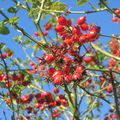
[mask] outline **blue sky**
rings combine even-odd
[[[87,16],[86,14],[88,23],[94,23],[101,27],[101,34],[111,35],[114,34],[120,35],[120,23],[113,23],[112,20],[112,14],[111,14],[107,12],[99,12],[101,13],[88,14]],[[22,57],[24,60],[25,58],[25,56],[22,49],[21,48],[18,44],[14,42],[14,36],[16,35],[20,35],[20,33],[16,31],[12,28],[10,28],[11,32],[10,34],[5,36],[1,35],[0,36],[0,42],[5,42],[7,46],[8,46],[15,51],[15,54],[18,58],[19,56]],[[33,24],[27,15],[27,12],[23,11],[20,11],[18,15],[20,16],[20,20],[19,25],[22,27],[29,33],[33,36],[34,36],[34,32],[36,31],[35,25],[34,27]],[[91,5],[84,5],[80,7],[77,6],[76,1],[77,0],[60,0],[63,2],[67,4],[69,9],[74,11],[85,11],[92,10],[90,6]],[[7,9],[12,6],[13,6],[13,2],[12,4],[11,0],[0,0],[0,9],[2,8],[5,13],[10,17],[12,17],[12,13],[11,15],[7,13],[6,9]],[[110,8],[120,8],[120,0],[108,0]],[[82,15],[79,14],[72,14],[67,17],[69,18],[73,18],[75,23],[77,19]],[[108,38],[101,37],[99,40],[105,45],[110,39]],[[99,1],[97,0],[91,0],[89,1],[95,5]],[[43,24],[47,22],[46,20],[42,20],[42,24]],[[0,22],[3,18],[0,14]],[[105,112],[107,108],[105,106],[104,110]],[[11,114],[7,114],[8,118],[10,115]],[[8,111],[7,108],[6,111]],[[4,120],[4,118],[1,119]],[[23,0],[19,0],[21,1]],[[0,114],[1,116],[1,112]],[[10,120],[9,118],[8,120]]]

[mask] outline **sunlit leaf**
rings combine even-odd
[[[67,9],[67,8],[66,4],[65,4],[61,2],[55,2],[50,6],[50,10],[55,10],[62,11],[66,11]]]
[[[89,0],[77,0],[78,7],[79,6],[81,6],[89,2]]]

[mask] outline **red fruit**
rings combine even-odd
[[[33,66],[36,64],[32,61],[30,61],[30,65]]]
[[[73,42],[74,42],[72,38],[66,38],[64,41],[65,44],[69,46],[72,46]]]
[[[44,27],[46,31],[49,31],[51,29],[52,25],[51,23],[47,23]]]
[[[53,68],[49,68],[47,71],[47,75],[50,76],[54,75],[53,74],[56,70]]]
[[[6,54],[2,54],[2,58],[5,59],[7,58],[7,55]]]
[[[46,105],[42,105],[40,108],[41,111],[42,109],[42,111],[46,109]]]
[[[61,103],[60,99],[58,99],[55,101],[56,105],[56,106],[60,106],[61,104]]]
[[[35,36],[37,36],[37,37],[41,35],[37,32],[35,32]]]
[[[23,118],[19,118],[16,120],[23,120]]]
[[[75,80],[77,80],[81,78],[81,74],[80,73],[77,73],[73,74],[72,78]]]
[[[112,20],[114,22],[118,22],[118,18],[117,17],[113,17]]]
[[[2,74],[1,77],[1,79],[6,81],[8,79],[7,76],[8,75]]]
[[[54,75],[54,80],[53,81],[55,85],[61,85],[63,82],[63,75],[56,75],[55,77]]]
[[[107,80],[103,77],[101,78],[100,79],[101,82],[103,82]]]
[[[61,34],[59,35],[65,37],[67,33],[66,34],[66,30],[64,30],[58,34]]]
[[[48,64],[54,61],[55,58],[54,57],[52,54],[47,54],[44,59],[45,59],[45,60]]]
[[[119,117],[115,114],[111,115],[112,119],[117,119]]]
[[[12,82],[10,81],[5,83],[6,88],[7,88],[10,87],[8,88],[12,87]]]
[[[80,44],[82,44],[88,41],[88,38],[86,34],[84,34],[80,36],[79,40]]]
[[[59,15],[58,20],[59,25],[66,25],[67,22],[65,17],[64,16],[60,16]]]
[[[74,34],[78,35],[81,35],[82,34],[79,28],[77,27],[73,27],[72,32],[73,36]]]
[[[26,116],[27,120],[30,120],[30,116]]]
[[[69,104],[67,100],[65,99],[61,99],[60,101],[62,105],[67,107],[68,105],[69,107]]]
[[[67,26],[71,26],[72,24],[71,20],[67,20],[66,25]]]
[[[72,61],[71,57],[67,56],[64,56],[63,60],[64,60],[66,64],[70,65],[72,62]]]
[[[93,59],[92,57],[86,57],[88,58],[84,58],[84,60],[86,63],[90,63]]]
[[[78,25],[80,25],[86,22],[86,18],[87,17],[83,16],[79,18],[77,22]]]
[[[70,83],[73,79],[72,75],[68,74],[69,75],[65,75],[65,81],[68,83]]]
[[[118,9],[116,10],[115,11],[116,14],[120,14],[120,9]]]
[[[28,103],[29,101],[29,96],[28,95],[24,95],[21,99],[22,102],[24,103]]]
[[[87,23],[83,23],[81,26],[81,28],[83,31],[87,31],[89,28],[88,24]]]
[[[82,74],[84,72],[85,68],[83,65],[80,65],[76,67],[76,71],[77,73]]]
[[[8,53],[7,51],[7,56],[10,57],[13,55],[13,51],[11,49]]]
[[[52,114],[52,117],[55,118],[59,117],[60,116],[60,112],[58,110],[54,110]]]
[[[61,25],[57,25],[55,28],[56,32],[60,32],[59,33],[63,31],[64,31],[64,27]]]
[[[63,72],[60,70],[56,70],[53,74],[52,76],[53,78],[57,75],[63,75]]]
[[[85,83],[86,87],[90,86],[90,82],[88,81]]]
[[[112,84],[109,84],[107,88],[107,92],[110,93],[114,90],[113,89]]]
[[[120,67],[119,68],[118,66],[117,71],[120,72]]]
[[[28,81],[23,81],[22,84],[23,86],[27,86],[31,83]]]
[[[41,104],[40,103],[36,103],[35,107],[38,108],[42,107],[41,106]]]
[[[95,39],[97,34],[95,31],[91,31],[87,34],[88,38],[89,39]]]
[[[43,93],[45,97],[50,98],[52,97],[52,94],[51,93],[46,91],[46,92]]]
[[[57,94],[59,93],[59,89],[58,88],[54,88],[53,91],[56,95]]]
[[[67,99],[64,97],[66,96],[62,94],[58,96],[60,97],[58,98],[63,99]]]
[[[92,27],[91,30],[92,31],[96,32],[97,33],[101,32],[100,31],[100,27],[95,25],[90,26]]]
[[[66,66],[63,67],[65,75],[66,73],[67,75],[70,71],[70,67],[66,65]]]
[[[48,34],[48,31],[44,31],[43,34],[45,36],[49,35]]]
[[[48,105],[51,109],[51,107],[56,107],[56,102],[49,102]]]

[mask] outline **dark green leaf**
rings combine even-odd
[[[17,12],[15,8],[14,7],[10,7],[8,10],[9,13],[16,13]]]
[[[9,20],[6,20],[6,19],[2,21],[2,25],[7,25],[5,24],[9,23]]]
[[[79,6],[81,6],[87,3],[88,2],[90,1],[88,0],[77,0],[78,7]]]
[[[0,41],[0,49],[2,49],[5,45],[5,43],[1,43]]]
[[[0,28],[0,34],[6,35],[10,33],[9,29],[5,26],[1,25]]]
[[[5,83],[4,82],[0,82],[0,88],[4,88],[5,87]]]

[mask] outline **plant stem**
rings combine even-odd
[[[106,102],[106,103],[111,104],[111,102],[102,97],[102,96],[94,94],[95,93],[91,93],[88,91],[83,87],[79,85],[78,85],[81,89],[91,96],[94,96],[101,99]]]
[[[113,70],[112,71],[108,69],[104,69],[94,68],[86,68],[86,70],[95,71],[106,72],[110,72],[110,71],[115,73],[120,74],[120,72]]]
[[[115,14],[119,19],[120,17],[120,15],[116,14],[111,8],[109,8],[103,0],[100,0],[100,2],[107,8],[107,12],[108,11],[113,14]]]
[[[0,49],[0,55],[3,62],[6,75],[8,84],[8,90],[10,95],[10,99],[13,112],[13,118],[12,116],[13,120],[15,120],[15,116],[14,109],[13,101],[11,92],[10,87],[9,74],[8,68],[6,63],[3,57],[2,56],[2,51]]]
[[[76,83],[73,89],[74,89],[74,111],[73,120],[74,120],[75,117],[76,119],[77,120],[81,119],[80,118],[78,106],[77,101],[77,85]]]
[[[62,11],[52,10],[48,10],[42,9],[43,12],[58,13],[62,13],[61,14],[63,13],[74,14],[88,14],[92,13],[101,12],[107,10],[107,8],[101,8],[103,9],[98,9],[90,11]]]
[[[113,36],[102,34],[100,34],[101,37],[105,37],[118,39],[120,40],[120,36]]]
[[[39,33],[43,43],[44,44],[48,43],[47,42],[45,36],[44,36],[41,28],[39,24],[42,16],[42,11],[43,13],[42,9],[44,8],[45,0],[42,0],[42,1],[39,14],[38,13],[38,17],[35,21],[34,19],[34,23]]]
[[[105,55],[108,57],[112,58],[116,60],[120,61],[120,57],[115,56],[105,51],[104,51],[97,46],[95,44],[91,43],[92,47],[96,50]]]
[[[116,111],[118,118],[118,120],[120,120],[120,115],[119,102],[117,95],[116,84],[114,83],[114,79],[111,71],[110,73],[111,77],[111,81],[113,89],[114,100],[115,104]]]

